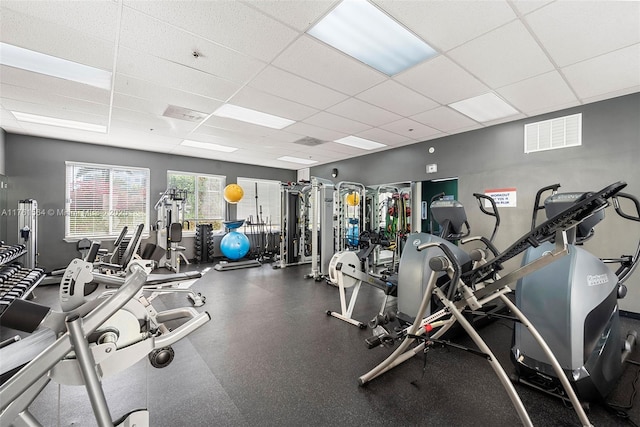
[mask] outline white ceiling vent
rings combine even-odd
[[[576,146],[580,146],[582,142],[582,113],[529,124],[525,125],[524,140],[524,152],[528,153],[556,149]]]
[[[187,121],[198,122],[202,120],[208,116],[208,114],[201,112],[173,105],[169,105],[163,114],[163,116]]]

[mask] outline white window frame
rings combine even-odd
[[[196,216],[199,210],[197,193],[198,195],[198,178],[201,177],[220,179],[221,183],[221,205],[220,205],[222,216],[220,219],[220,228],[218,229],[214,228],[214,232],[224,232],[225,230],[221,222],[226,221],[226,214],[225,203],[223,199],[223,193],[226,182],[226,176],[183,171],[171,170],[167,170],[167,189],[170,185],[170,174],[178,175],[191,176],[195,177],[195,196],[194,201],[195,205],[193,210]],[[199,218],[185,218],[183,219],[195,222],[194,227],[183,230],[183,234],[188,235],[195,234],[196,227],[200,220]],[[207,218],[207,220],[217,220],[217,218]],[[202,223],[208,223],[206,220]]]
[[[248,220],[250,215],[253,221],[257,222],[255,207],[255,197],[247,196],[248,193],[253,194],[255,190],[255,183],[261,183],[278,187],[273,200],[269,200],[268,203],[272,204],[278,208],[277,217],[274,217],[272,212],[263,212],[262,219],[272,229],[280,230],[280,228],[282,213],[281,181],[243,177],[238,177],[237,182],[243,189],[245,194],[243,198],[236,207],[237,211],[236,216],[240,219]],[[251,213],[244,216],[239,208],[241,203],[247,206],[251,203],[251,208],[246,207]],[[258,204],[265,207],[265,203],[260,203],[260,194],[258,194]],[[249,189],[247,184],[251,185],[251,189]]]
[[[94,163],[71,161],[65,161],[65,236],[64,240],[72,242],[85,238],[92,239],[113,239],[117,238],[123,228],[121,226],[114,230],[113,218],[120,214],[113,209],[113,202],[114,198],[113,189],[113,177],[112,170],[125,171],[142,172],[146,175],[144,208],[145,212],[143,237],[148,237],[149,224],[150,218],[150,168],[145,168]],[[92,211],[90,215],[103,215],[109,217],[109,229],[107,233],[90,235],[81,235],[71,234],[71,217],[74,215],[71,210],[71,183],[68,181],[74,177],[70,174],[70,168],[83,167],[89,168],[104,169],[109,171],[109,208],[101,211]],[[130,232],[139,225],[139,221],[137,224],[132,223],[128,225]]]

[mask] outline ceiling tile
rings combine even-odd
[[[283,70],[276,68],[272,66],[268,66],[257,76],[249,82],[249,86],[293,101],[319,109],[325,109],[347,98],[348,96]]]
[[[358,61],[308,36],[303,36],[298,39],[273,61],[274,65],[317,83],[321,84],[350,95],[354,95],[384,81],[387,77]]]
[[[339,132],[343,132],[349,134],[354,134],[365,130],[371,127],[371,126],[355,121],[351,120],[326,112],[321,112],[304,120],[303,122]]]
[[[181,1],[177,2],[139,1],[124,0],[125,7],[131,7],[158,19],[169,23],[213,42],[264,61],[269,62],[298,36],[298,32],[246,5],[239,2],[225,1]]]
[[[297,121],[302,120],[318,112],[319,110],[303,105],[248,87],[244,87],[227,102],[239,106]]]
[[[222,101],[170,88],[132,77],[121,74],[116,74],[114,94],[114,103],[118,106],[131,109],[139,109],[133,106],[137,104],[141,108],[152,108],[149,110],[138,110],[149,112],[155,114],[163,114],[168,105],[173,105],[191,109],[197,111],[207,113],[211,113],[221,105]],[[122,99],[130,99],[123,105],[117,105]],[[143,102],[148,100],[148,104]]]
[[[190,139],[198,141],[212,142],[223,145],[227,145],[237,147],[248,147],[255,143],[258,137],[240,133],[224,129],[216,128],[204,125],[199,127],[185,137],[185,139]]]
[[[513,1],[509,3],[517,10],[520,15],[525,15],[534,11],[556,0],[529,0],[525,1]]]
[[[235,82],[244,83],[257,74],[266,64],[258,60],[224,47],[164,22],[155,19],[129,8],[125,8],[122,18],[120,41],[120,45],[155,56]],[[193,53],[198,52],[197,58]]]
[[[256,8],[276,19],[284,23],[293,27],[299,31],[304,32],[313,24],[329,11],[336,4],[340,2],[337,0],[315,0],[295,1],[289,0],[285,1],[281,0],[263,0],[259,1],[247,1],[243,3]]]
[[[614,92],[628,88],[640,86],[640,43],[635,45],[563,68],[562,71],[573,88],[581,99],[599,96],[610,92]]]
[[[476,39],[449,52],[449,56],[455,61],[468,70],[473,70],[473,74],[492,88],[496,88],[516,82],[552,70],[553,66],[545,54],[520,21],[515,21]]]
[[[82,112],[90,114],[108,116],[109,112],[109,104],[92,102],[66,97],[60,95],[48,93],[43,93],[38,90],[4,84],[0,84],[0,92],[3,98],[16,100],[36,104],[55,109],[61,108],[72,111]]]
[[[560,1],[548,5],[526,16],[526,21],[558,66],[562,67],[614,50],[640,42],[640,2],[636,1]]]
[[[443,51],[447,51],[506,23],[517,17],[506,1],[421,1],[373,0],[395,18],[423,39],[433,47]],[[482,15],[482,19],[477,18]]]
[[[419,140],[426,138],[432,135],[440,134],[441,132],[433,128],[407,118],[404,118],[380,127],[384,129],[397,134],[402,135],[410,139]]]
[[[353,156],[366,154],[366,151],[358,148],[341,144],[331,141],[330,141],[320,146],[323,149],[329,151],[333,153],[339,153],[345,155]]]
[[[463,129],[466,130],[474,128],[481,127],[478,123],[464,115],[447,107],[441,107],[412,116],[411,119],[443,132],[450,132]]]
[[[99,103],[108,104],[110,97],[110,92],[100,88],[42,74],[27,71],[11,67],[4,66],[0,66],[0,76],[2,83],[36,90],[44,94],[55,94],[67,97]]]
[[[0,102],[5,109],[12,111],[22,112],[49,117],[71,120],[93,124],[106,125],[108,120],[108,115],[104,114],[95,114],[67,109],[60,105],[45,105],[38,103],[32,103],[14,99],[0,98]]]
[[[350,98],[326,110],[327,112],[341,116],[349,119],[358,121],[373,126],[377,126],[397,120],[402,117],[398,115],[355,98]]]
[[[3,25],[7,24],[8,17],[3,9],[9,9],[34,18],[77,31],[99,38],[115,42],[118,28],[117,23],[121,5],[117,2],[111,1],[45,1],[3,0],[0,5],[3,10],[2,17]]]
[[[239,89],[240,85],[185,66],[126,48],[120,47],[117,66],[117,72],[163,86],[224,101]]]
[[[444,56],[439,56],[417,66],[393,78],[395,80],[412,89],[417,91],[441,104],[447,104],[482,94],[488,92],[489,88],[482,83],[468,72],[456,64],[448,58]]]
[[[113,42],[95,37],[57,24],[45,21],[2,8],[2,24],[0,28],[0,38],[3,42],[53,56],[110,71],[112,71],[115,46]],[[117,29],[117,22],[112,23]],[[72,50],[68,46],[73,46]]]
[[[21,122],[17,122],[20,124],[20,134],[24,134],[37,136],[45,138],[49,138],[88,143],[106,144],[108,137],[108,135],[104,133],[84,131],[54,126],[45,125]]]
[[[410,138],[379,128],[373,128],[359,133],[356,136],[387,145],[396,145],[405,142]]]
[[[396,113],[402,116],[408,116],[437,107],[439,104],[424,96],[392,80],[387,80],[357,95],[356,97],[369,103]]]
[[[299,136],[298,137],[307,136],[319,139],[325,141],[333,141],[348,136],[348,132],[341,132],[328,129],[302,122],[297,122],[287,127],[285,132],[290,132]]]
[[[222,129],[233,132],[237,132],[241,135],[248,137],[258,137],[277,136],[280,132],[274,129],[237,120],[223,117],[211,116],[198,129],[199,132],[204,132],[204,127],[212,127],[218,129]]]
[[[552,71],[502,88],[497,91],[504,99],[519,110],[528,115],[535,114],[543,109],[555,108],[569,104],[578,102],[577,98],[562,77],[557,71]]]
[[[511,116],[483,123],[484,126],[487,127],[495,125],[509,122],[523,119],[527,117],[526,115],[519,113],[521,114],[516,114]]]
[[[162,116],[155,115],[117,107],[112,108],[112,122],[115,121],[128,123],[130,128],[145,130],[155,133],[180,137],[194,129],[198,123],[188,121],[180,120]]]
[[[158,133],[151,133],[147,131],[141,131],[124,127],[112,126],[109,132],[108,141],[123,147],[146,150],[151,149],[155,151],[167,152],[180,143],[182,139],[175,137],[162,135]]]

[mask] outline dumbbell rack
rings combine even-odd
[[[27,247],[23,244],[13,245],[6,245],[2,244],[0,247],[0,316],[15,299],[26,299],[37,285],[41,283],[45,276],[44,270],[40,268],[35,268],[31,269],[22,267],[20,264],[12,262],[27,253]]]
[[[211,224],[200,224],[197,226],[194,244],[195,246],[195,258],[198,263],[206,263],[213,262],[214,254],[213,233]]]

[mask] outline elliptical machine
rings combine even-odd
[[[640,242],[635,254],[616,259],[601,260],[579,246],[593,236],[595,225],[604,219],[604,209],[597,212],[573,229],[569,236],[569,255],[519,280],[516,289],[516,304],[535,326],[548,344],[560,363],[582,403],[602,401],[613,389],[623,370],[623,364],[634,346],[637,335],[635,331],[629,331],[623,340],[617,300],[626,296],[625,280],[633,273],[640,251]],[[546,356],[523,325],[515,323],[511,356],[516,371],[513,380],[568,400]],[[535,228],[537,210],[544,209],[549,219],[585,197],[590,193],[557,193],[559,183],[542,189],[536,194],[532,223]],[[640,222],[640,204],[636,198],[626,193],[618,193],[612,200],[616,211],[622,218]],[[523,260],[523,266],[544,256],[553,248],[553,243],[547,242],[539,246],[528,249]],[[620,198],[628,199],[635,205],[636,215],[632,216],[623,212],[620,206]],[[539,206],[541,194],[550,190],[554,193],[544,201],[544,206]],[[616,272],[611,271],[605,263],[615,263],[622,265]]]
[[[445,194],[441,193],[433,197],[430,203],[431,215],[440,227],[439,234],[419,233],[412,233],[407,236],[407,241],[401,256],[398,273],[397,312],[394,316],[387,316],[387,322],[377,322],[372,325],[374,335],[365,340],[367,348],[373,348],[382,344],[391,345],[398,339],[403,339],[407,328],[413,323],[420,309],[421,300],[427,289],[432,271],[428,260],[443,253],[436,245],[445,245],[461,267],[461,272],[465,273],[485,262],[489,252],[495,257],[499,252],[492,243],[500,224],[500,217],[494,200],[486,195],[477,193],[473,194],[482,212],[494,218],[494,227],[490,238],[482,237],[470,237],[470,228],[464,207],[459,201],[444,199]],[[463,244],[478,240],[485,246],[474,250],[469,254],[457,245],[458,240]],[[472,319],[473,322],[481,319],[487,321],[486,311],[494,313],[503,309],[502,305],[488,305],[483,308],[484,313]],[[428,315],[443,307],[438,297],[434,296],[426,313]],[[438,272],[438,286],[442,286],[448,292],[447,283],[449,279],[445,272]],[[399,326],[395,332],[390,332],[386,324],[397,319]],[[484,204],[490,205],[489,210]]]

